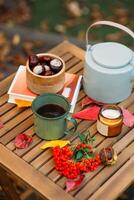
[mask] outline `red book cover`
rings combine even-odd
[[[16,103],[15,100],[20,99],[18,100],[32,101],[38,95],[34,93],[27,88],[26,79],[26,67],[21,65],[18,69],[18,70],[14,78],[8,91],[9,97],[8,102],[11,103]],[[73,112],[77,99],[80,88],[80,84],[82,77],[81,75],[66,73],[65,74],[65,84],[63,89],[61,93],[61,94],[67,98],[71,105],[71,111],[69,112]]]

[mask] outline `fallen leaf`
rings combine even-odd
[[[118,41],[121,40],[122,36],[123,38],[123,33],[121,32],[117,32],[115,33],[111,33],[107,34],[105,38],[106,38],[106,40],[114,41]]]
[[[24,66],[26,62],[26,58],[22,55],[20,54],[16,54],[13,58],[13,64],[17,66],[21,64],[24,64]]]
[[[49,28],[48,20],[45,20],[41,22],[40,26],[41,30],[46,31],[44,32],[48,32]]]
[[[75,1],[72,1],[66,4],[66,6],[67,10],[72,17],[80,17],[81,16],[83,12],[80,6],[79,2]]]
[[[24,42],[23,45],[23,49],[25,54],[28,55],[32,54],[33,52],[34,45],[33,42],[29,42],[31,41],[27,42]]]
[[[124,125],[130,128],[133,126],[134,126],[134,115],[130,113],[127,109],[121,108],[123,113],[123,121]]]
[[[91,98],[87,96],[87,97],[84,98],[81,103],[82,107],[82,108],[87,105],[90,105],[91,103],[95,103],[94,102]]]
[[[74,190],[79,187],[84,179],[85,175],[83,174],[81,175],[75,179],[68,179],[66,182],[66,191],[69,192]]]
[[[19,44],[21,39],[19,34],[15,34],[13,37],[12,42],[12,44],[16,46],[17,45]]]
[[[68,140],[55,140],[48,142],[41,146],[40,148],[42,149],[46,149],[47,148],[59,146],[61,148],[67,145],[68,144],[70,144],[70,141]]]
[[[87,108],[81,111],[74,114],[73,117],[75,118],[89,120],[97,120],[98,114],[99,114],[100,106],[95,106],[97,105],[93,106],[89,108]]]
[[[0,46],[6,45],[4,44],[7,43],[7,39],[4,33],[2,32],[0,32]]]
[[[23,100],[16,99],[15,101],[17,105],[19,108],[24,107],[30,107],[32,103],[32,102],[27,101]]]
[[[55,30],[60,33],[65,33],[66,32],[66,28],[65,25],[59,24],[58,23],[55,27]]]
[[[84,98],[81,103],[82,107],[82,108],[87,105],[89,105],[93,103],[100,106],[104,104],[105,103],[102,103],[90,98],[90,96],[89,98],[88,96]]]
[[[128,17],[129,13],[129,10],[125,8],[121,7],[117,7],[113,9],[113,12],[118,18],[123,17]]]
[[[3,128],[4,126],[2,122],[0,120],[0,128]]]
[[[25,134],[25,133],[21,133],[17,135],[15,139],[15,142],[14,143],[16,148],[23,149],[28,147],[33,140],[31,136]]]
[[[9,53],[11,49],[10,44],[8,42],[6,43],[0,47],[0,53],[1,51],[0,56],[0,62],[4,62]]]

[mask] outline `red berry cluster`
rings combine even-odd
[[[76,145],[76,149],[78,150],[79,149],[89,148],[91,153],[92,151],[93,153],[93,149],[91,145],[89,144],[79,143],[81,144]]]
[[[55,164],[56,171],[57,170],[58,170],[60,174],[65,176],[66,177],[70,179],[75,179],[79,175],[83,173],[96,170],[96,169],[101,163],[101,162],[100,158],[98,154],[93,158],[88,159],[84,158],[81,159],[81,161],[77,161],[77,162],[72,158],[74,154],[74,151],[66,145],[66,146],[62,148],[58,147],[58,146],[53,148],[53,156]],[[81,148],[89,148],[92,152],[92,147],[88,144],[79,144],[75,146],[77,150]]]

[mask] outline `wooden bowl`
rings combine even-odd
[[[49,56],[53,58],[58,58],[63,64],[62,69],[57,73],[53,75],[49,76],[44,76],[38,75],[32,72],[32,71],[29,66],[29,62],[27,59],[26,66],[26,77],[27,87],[33,92],[37,94],[41,94],[49,92],[53,93],[57,93],[58,92],[63,88],[65,81],[65,63],[61,58],[56,55],[48,53],[41,53],[36,55],[39,57],[44,56]]]

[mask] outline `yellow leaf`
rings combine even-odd
[[[70,141],[68,140],[54,140],[49,142],[48,142],[41,146],[41,147],[39,148],[44,149],[52,147],[60,146],[60,148],[61,148],[67,145],[68,144],[70,144]]]
[[[19,108],[24,107],[30,107],[32,103],[32,102],[27,101],[23,100],[16,99],[15,101],[17,105]]]

